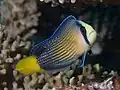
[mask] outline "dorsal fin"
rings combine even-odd
[[[34,46],[33,47],[30,52],[29,55],[34,55],[38,57],[45,51],[47,47],[46,48],[46,44],[47,40],[43,40],[45,41],[40,42]]]
[[[68,30],[71,26],[74,22],[75,24],[76,18],[73,16],[71,15],[69,16],[63,20],[56,30],[55,31],[51,37],[57,36],[61,36],[68,32]]]
[[[70,32],[72,30],[71,27],[73,27],[73,28],[77,26],[76,21],[77,21],[75,17],[71,15],[69,16],[62,21],[62,22],[55,31],[51,37],[41,42],[40,42],[34,46],[33,47],[30,52],[30,55],[34,55],[38,56],[43,52],[47,49],[45,48],[48,48],[48,45],[54,45],[50,43],[53,43],[50,41],[55,39],[55,37],[59,37],[60,40],[63,36],[67,36],[65,35],[69,33],[66,32]],[[75,28],[74,30],[76,30]]]

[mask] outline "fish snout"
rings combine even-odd
[[[93,45],[93,44],[95,41],[97,37],[97,34],[95,30],[91,31],[89,34],[89,38],[88,38],[91,45]]]

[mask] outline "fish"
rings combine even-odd
[[[52,74],[65,70],[65,69],[70,67],[75,64],[79,57],[83,55],[81,64],[80,62],[80,67],[84,67],[85,59],[87,52],[89,52],[91,48],[95,42],[96,41],[97,33],[93,28],[92,26],[80,20],[79,20],[72,15],[70,15],[64,19],[60,24],[58,27],[50,37],[40,42],[31,48],[30,52],[28,57],[24,58],[17,63],[15,67],[16,70],[25,75],[28,75],[36,72],[41,73],[46,73]]]

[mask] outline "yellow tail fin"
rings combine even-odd
[[[42,69],[37,61],[36,57],[37,58],[36,56],[29,56],[31,57],[27,57],[19,61],[16,66],[16,70],[25,75],[31,74],[37,72],[43,73],[44,71],[44,69]]]

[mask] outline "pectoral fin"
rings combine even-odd
[[[82,64],[81,62],[80,67],[84,67],[86,58],[87,52],[85,52],[82,57]]]

